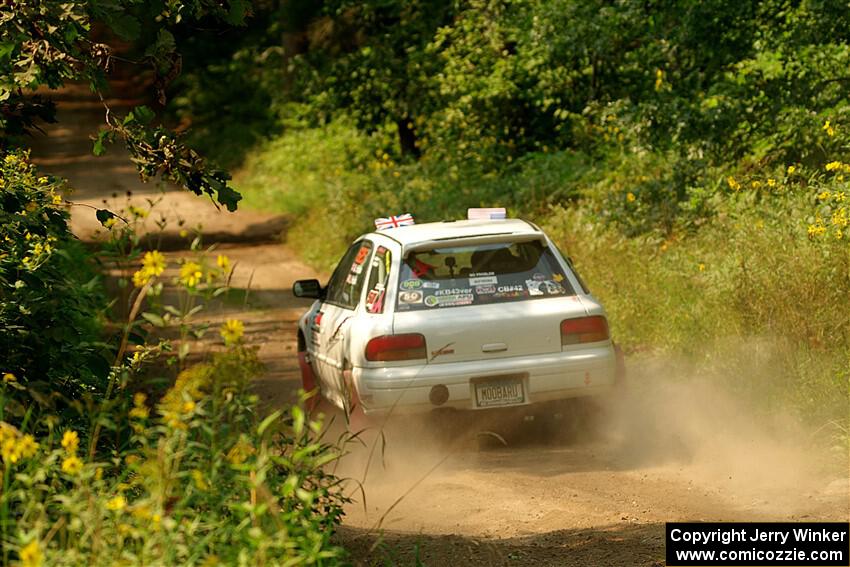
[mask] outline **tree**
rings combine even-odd
[[[230,25],[241,25],[248,12],[249,4],[241,0],[232,0],[225,4],[209,0],[146,2],[135,0],[56,2],[44,0],[11,0],[0,5],[0,148],[7,149],[24,144],[24,136],[39,126],[39,122],[55,121],[55,105],[37,91],[41,89],[57,89],[70,81],[85,81],[103,98],[107,74],[114,62],[114,47],[95,39],[99,30],[105,26],[117,41],[135,41],[145,34],[156,38],[144,52],[143,61],[152,66],[156,76],[154,83],[157,97],[163,103],[165,85],[179,72],[180,59],[173,36],[168,28],[186,19],[223,21]],[[138,107],[124,116],[106,112],[108,128],[96,138],[94,154],[102,153],[107,143],[120,139],[124,141],[143,179],[158,177],[177,184],[199,195],[204,194],[233,212],[241,196],[228,185],[229,176],[226,172],[209,167],[200,155],[185,144],[177,134],[153,123],[154,113],[146,107]]]

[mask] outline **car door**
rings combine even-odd
[[[371,241],[363,239],[357,242],[346,252],[333,274],[329,282],[325,299],[316,317],[319,319],[316,337],[318,341],[316,358],[317,362],[316,369],[324,396],[339,407],[343,407],[347,401],[343,379],[347,341],[347,333],[357,312],[367,275],[367,267],[373,246]]]

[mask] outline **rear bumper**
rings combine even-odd
[[[584,348],[551,354],[467,362],[379,368],[354,368],[352,374],[364,412],[368,414],[426,412],[437,407],[451,407],[459,409],[476,409],[472,380],[503,375],[523,375],[525,379],[526,404],[600,394],[610,391],[617,381],[617,357],[611,344],[589,348]],[[448,391],[448,401],[438,405],[431,402],[431,391],[438,386],[444,386]]]

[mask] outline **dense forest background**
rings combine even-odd
[[[753,364],[752,381],[733,386],[773,405],[789,402],[811,420],[846,414],[850,355],[846,301],[850,287],[846,186],[847,164],[850,12],[839,2],[770,2],[415,1],[255,2],[243,28],[204,31],[188,26],[176,37],[184,56],[183,74],[171,85],[173,122],[184,125],[196,144],[236,174],[235,183],[249,206],[289,212],[295,219],[288,241],[317,266],[330,267],[349,240],[369,229],[375,216],[411,211],[421,222],[464,217],[469,206],[507,206],[511,214],[538,222],[560,240],[610,311],[616,336],[630,349],[681,353],[720,376],[732,376]],[[768,378],[754,368],[767,362],[775,371]]]

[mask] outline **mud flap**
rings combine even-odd
[[[374,426],[373,420],[364,413],[356,388],[354,384],[350,369],[343,370],[344,390],[347,400],[347,406],[344,408],[346,416],[349,432],[356,433]]]
[[[302,381],[302,389],[309,395],[305,401],[305,407],[310,413],[318,406],[321,399],[314,372],[307,358],[308,355],[306,351],[298,352],[298,361],[301,373]]]

